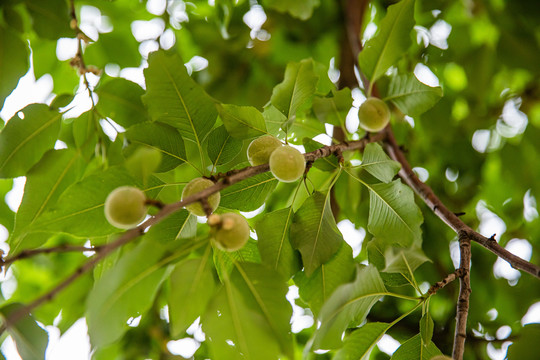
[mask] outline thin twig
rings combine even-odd
[[[96,264],[102,260],[116,249],[132,241],[137,238],[145,232],[147,228],[159,222],[166,217],[192,203],[206,199],[212,194],[217,192],[241,181],[259,174],[269,171],[269,164],[265,164],[257,166],[251,166],[231,172],[213,185],[196,194],[190,196],[178,202],[166,205],[154,216],[148,219],[143,223],[136,227],[123,233],[118,239],[108,244],[101,247],[100,251],[93,256],[68,277],[48,292],[27,305],[22,307],[8,317],[0,327],[0,334],[26,314],[31,312],[36,308],[44,303],[50,301],[59,293],[82,275],[91,270]],[[368,139],[366,138],[346,143],[327,146],[309,153],[304,154],[306,161],[314,161],[320,158],[331,156],[337,151],[345,151],[360,150],[364,148],[368,143],[383,140],[385,134],[382,132]]]
[[[45,248],[31,249],[24,250],[20,252],[16,255],[12,257],[8,257],[4,259],[0,259],[0,265],[2,266],[13,263],[13,262],[31,257],[42,254],[58,253],[73,252],[84,252],[88,251],[93,252],[99,252],[103,246],[95,246],[89,247],[73,245],[63,244],[58,246]]]
[[[461,277],[463,273],[463,272],[462,268],[458,269],[452,273],[448,274],[444,279],[432,285],[428,291],[426,295],[430,296],[434,294],[443,288],[450,283]]]
[[[469,310],[469,302],[471,290],[470,283],[470,272],[471,250],[471,243],[466,233],[460,233],[459,239],[460,251],[460,265],[459,270],[461,270],[460,283],[460,288],[457,305],[456,316],[456,323],[453,348],[453,360],[459,360],[463,359],[465,347],[468,314]]]
[[[385,129],[387,135],[385,141],[386,149],[391,158],[397,161],[401,164],[400,176],[420,197],[433,212],[459,235],[463,233],[468,239],[476,242],[510,264],[513,267],[528,273],[540,279],[540,267],[525,260],[511,253],[500,245],[492,238],[488,238],[475,231],[461,220],[456,214],[448,209],[440,199],[436,196],[431,188],[420,180],[415,174],[396,141],[390,126]]]

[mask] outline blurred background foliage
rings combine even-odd
[[[493,235],[504,246],[508,246],[535,264],[540,263],[540,224],[536,202],[540,190],[540,8],[535,0],[417,0],[415,12],[416,26],[411,34],[413,45],[392,71],[413,72],[423,81],[443,88],[444,96],[432,109],[418,117],[394,116],[392,126],[410,162],[425,181],[451,210],[464,213],[463,220],[487,236]],[[80,28],[90,40],[84,49],[84,62],[101,72],[101,78],[88,73],[90,83],[97,86],[97,93],[113,78],[120,76],[142,84],[141,68],[145,66],[149,52],[163,48],[179,54],[194,79],[219,101],[262,108],[271,96],[273,87],[281,81],[288,62],[311,58],[327,67],[330,80],[337,83],[341,63],[340,50],[344,46],[345,18],[343,1],[305,0],[292,1],[204,0],[183,1],[75,0]],[[80,76],[70,63],[76,51],[75,29],[70,28],[69,2],[63,0],[1,0],[0,5],[0,108],[22,76],[29,71],[38,79],[45,79],[50,89],[46,102],[62,101],[61,106],[69,105],[74,95],[86,92]],[[488,350],[504,348],[523,331],[522,320],[531,306],[540,301],[540,287],[537,279],[510,269],[489,252],[473,244],[471,283],[472,290],[466,358],[488,358]],[[16,279],[16,289],[3,285],[1,291],[10,293],[10,299],[24,302],[44,292],[86,258],[81,254],[41,256],[12,265],[11,287]],[[420,284],[434,284],[454,269],[457,252],[457,239],[453,233],[422,204],[425,219],[423,249],[432,262],[424,264],[416,273]],[[112,352],[126,349],[125,358],[133,359],[158,353],[169,335],[165,321],[158,315],[165,295],[160,293],[153,306],[154,316],[147,317],[137,328],[132,328]],[[457,286],[453,283],[432,299],[431,308],[435,324],[434,341],[444,353],[451,353]],[[82,300],[91,286],[91,277],[85,277],[60,298],[38,309],[35,315],[43,324],[52,324],[62,300],[73,303],[57,325],[63,332],[84,313]],[[356,228],[366,227],[368,202],[337,196],[341,212],[336,220],[351,219]],[[370,0],[362,26],[363,40],[372,37],[392,0]],[[371,321],[391,321],[404,312],[399,302],[385,301],[384,306],[375,306],[367,318]],[[418,332],[418,318],[410,316],[393,328],[389,335],[402,342]],[[267,201],[267,209],[280,208],[284,194],[291,193],[291,185],[281,183]],[[0,204],[0,222],[9,233],[13,230],[14,213],[3,200]],[[4,199],[12,188],[13,180],[0,180],[0,193]],[[299,349],[314,331],[312,326],[297,334]],[[68,235],[49,238],[47,245],[73,242]],[[2,125],[16,111],[5,106],[2,113]],[[363,98],[361,90],[352,89],[356,107]],[[204,342],[195,355],[197,359],[205,359],[206,349]],[[115,143],[104,137],[104,145],[114,154]],[[376,359],[390,358],[384,352],[375,350],[372,357]],[[312,112],[300,114],[307,122],[316,119]],[[74,118],[67,113],[63,126],[69,127]],[[348,191],[347,182],[340,180],[336,188]],[[365,245],[356,259],[368,259]],[[329,80],[320,90],[323,96],[331,87]],[[383,92],[387,85],[382,78],[377,85]],[[315,359],[330,359],[330,354],[318,354]],[[111,262],[107,259],[97,270]],[[99,358],[111,358],[105,352]],[[359,193],[358,199],[368,197]]]

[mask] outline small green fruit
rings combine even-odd
[[[215,183],[208,179],[200,177],[192,180],[184,187],[182,194],[182,200],[201,191],[213,185]],[[197,201],[193,203],[186,206],[186,209],[195,215],[200,216],[207,216],[201,203]],[[216,192],[208,197],[207,200],[212,210],[212,212],[216,210],[219,205],[220,201],[220,193]]]
[[[124,229],[128,229],[133,227],[140,223],[146,217],[147,213],[146,197],[143,191],[135,187],[129,186],[122,186],[112,191],[106,199],[104,209],[106,218],[110,224],[118,228]]]
[[[293,182],[301,178],[304,173],[306,164],[304,156],[296,149],[287,145],[278,148],[272,152],[269,161],[270,170],[274,176],[280,181],[285,182]]]
[[[227,251],[236,251],[240,249],[248,242],[250,235],[250,229],[246,219],[241,215],[234,213],[225,213],[220,216],[221,220],[215,229],[214,238],[216,245],[221,249]]]
[[[374,132],[378,132],[386,127],[390,120],[390,112],[389,108],[384,101],[374,97],[370,97],[360,106],[358,114],[359,119],[359,123],[362,128],[367,131]]]
[[[162,159],[162,155],[160,151],[156,149],[145,146],[143,146],[136,149],[133,153],[126,161],[125,165],[129,172],[135,177],[144,181],[153,173],[158,169]]]
[[[270,135],[266,135],[258,138],[252,141],[249,146],[247,150],[247,154],[248,160],[252,166],[262,165],[268,163],[271,153],[276,149],[283,145],[280,140]]]

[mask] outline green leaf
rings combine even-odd
[[[51,150],[46,153],[40,161],[28,172],[22,201],[18,209],[16,216],[15,228],[11,236],[10,241],[11,253],[14,254],[24,249],[38,246],[45,242],[46,238],[41,235],[26,237],[29,234],[24,231],[35,222],[39,216],[54,205],[60,196],[70,185],[78,180],[82,174],[83,166],[83,162],[80,153],[67,149],[61,150]]]
[[[144,145],[157,150],[161,152],[162,156],[161,162],[156,172],[163,172],[171,170],[182,164],[184,162],[188,161],[187,158],[184,142],[181,136],[176,129],[168,125],[157,123],[144,123],[133,126],[127,130],[126,135],[129,142],[139,145]]]
[[[0,133],[0,178],[17,177],[25,174],[41,157],[47,150],[52,149],[59,134],[61,118],[61,114],[55,111],[51,111],[47,105],[43,104],[31,104],[20,111],[24,114],[23,119],[16,115],[10,119]]]
[[[385,295],[386,289],[377,269],[373,266],[368,266],[362,268],[358,267],[356,278],[354,282],[342,285],[334,291],[332,295],[323,306],[320,312],[319,317],[321,324],[318,330],[314,333],[313,344],[313,349],[330,349],[337,348],[342,346],[341,341],[343,333],[350,325],[355,326],[363,322],[371,308],[379,299]]]
[[[233,137],[241,140],[244,139],[248,139],[267,134],[266,125],[263,115],[256,108],[249,106],[240,106],[224,104],[220,105],[217,105],[218,112],[228,133]]]
[[[358,58],[360,69],[372,83],[385,73],[388,68],[397,62],[410,46],[411,42],[410,33],[415,24],[414,15],[414,8],[415,0],[403,0],[398,3],[388,7],[388,12],[380,24],[378,33],[366,43]]]
[[[327,262],[323,264],[309,277],[305,276],[305,272],[298,272],[294,277],[295,284],[299,287],[299,294],[302,300],[309,304],[310,308],[316,317],[319,314],[321,307],[332,294],[337,287],[353,280],[355,271],[355,263],[352,254],[352,248],[343,241],[336,255]]]
[[[318,120],[324,123],[328,123],[345,129],[346,117],[352,106],[352,98],[351,91],[348,87],[343,89],[331,91],[331,96],[323,97],[315,97],[313,101],[313,110]]]
[[[287,278],[289,278],[301,268],[298,255],[292,246],[290,242],[289,234],[290,226],[294,214],[291,207],[264,214],[262,218],[255,224],[255,228],[258,238],[258,245],[261,256],[262,262],[271,268],[277,271]]]
[[[214,100],[208,96],[200,86],[189,76],[181,59],[178,55],[169,56],[163,51],[159,51],[149,54],[149,67],[143,71],[146,80],[147,92],[142,98],[153,120],[177,127],[182,136],[194,141],[202,153],[202,142],[212,129],[217,117],[217,113]]]
[[[423,345],[420,334],[418,334],[408,340],[399,347],[394,353],[391,358],[391,360],[429,360],[433,357],[438,355],[442,355],[442,353],[436,346],[432,341],[429,345]]]
[[[136,67],[140,66],[141,60],[141,55],[139,52],[139,44],[133,36],[130,27],[120,27],[113,23],[116,30],[108,33],[100,33],[97,41],[89,44],[85,51],[84,58],[85,62],[96,66],[103,69],[108,63],[118,64],[121,68],[132,67]]]
[[[274,106],[289,119],[293,119],[298,109],[312,97],[316,90],[318,78],[314,70],[313,60],[306,59],[299,62],[292,62],[287,65],[283,82],[274,87],[270,102]]]
[[[184,209],[175,212],[151,227],[145,235],[145,239],[150,242],[167,244],[176,240],[183,241],[183,239],[188,239],[194,237],[197,231],[197,218],[188,211]]]
[[[210,304],[205,315],[201,319],[202,326],[208,340],[208,345],[211,351],[210,358],[224,360],[276,360],[280,352],[280,345],[265,318],[260,312],[248,307],[242,293],[228,281],[221,289]]]
[[[17,33],[10,28],[6,27],[0,25],[0,109],[3,107],[5,99],[14,89],[17,85],[20,78],[28,71],[29,63],[29,52],[27,43],[21,39]]]
[[[39,232],[45,231],[58,232],[65,232],[76,236],[89,237],[108,235],[120,231],[108,223],[104,215],[104,206],[105,200],[109,193],[116,188],[123,185],[138,186],[124,168],[112,167],[107,170],[87,177],[79,182],[74,184],[65,191],[54,206],[49,210],[43,213],[33,224],[31,230]]]
[[[97,104],[97,108],[100,114],[110,118],[126,129],[135,124],[147,121],[149,118],[141,99],[145,91],[138,85],[122,78],[114,78],[99,86],[96,90],[99,100]]]
[[[430,109],[439,101],[443,94],[441,86],[431,87],[419,81],[414,74],[409,74],[405,75],[394,75],[391,79],[387,95],[384,99],[386,101],[390,101],[396,105],[402,112],[413,117],[418,116]]]
[[[199,316],[203,315],[209,303],[212,299],[217,289],[216,277],[209,260],[209,251],[203,258],[197,259],[188,259],[182,262],[177,265],[169,278],[170,284],[170,291],[168,299],[171,328],[171,332],[172,336],[177,337],[183,335],[185,331]]]
[[[234,262],[244,262],[261,263],[261,257],[257,245],[257,241],[250,238],[245,246],[237,251],[231,252],[224,251],[214,247],[214,262],[218,275],[222,282],[225,281],[234,268]]]
[[[390,159],[386,154],[379,144],[371,143],[366,146],[363,157],[362,163],[359,167],[367,171],[377,179],[385,183],[391,182],[402,166],[397,162]]]
[[[370,352],[390,327],[391,325],[387,323],[375,322],[364,324],[361,328],[354,331],[348,336],[345,339],[343,347],[337,351],[332,360],[342,360],[365,359],[369,357]]]
[[[30,0],[24,0],[25,4],[32,19],[31,23],[35,32],[42,38],[51,39],[55,40],[61,37],[75,37],[75,31],[70,28],[70,17],[67,2],[63,0],[42,0],[38,1]]]
[[[377,238],[372,238],[367,245],[367,251],[368,259],[369,263],[377,267],[381,271],[380,274],[386,286],[398,286],[411,285],[412,278],[408,272],[402,273],[388,273],[383,271],[386,266],[385,254],[391,246],[391,244],[387,244],[384,240]]]
[[[243,142],[240,140],[233,138],[227,131],[223,125],[211,131],[208,137],[207,150],[209,157],[215,166],[222,165],[227,163],[235,158],[242,150]]]
[[[125,253],[115,265],[104,273],[95,284],[87,299],[87,316],[88,330],[93,347],[97,348],[116,342],[129,327],[128,320],[144,314],[151,305],[158,290],[168,270],[160,261],[166,252],[165,246],[144,240],[135,247]]]
[[[320,5],[320,0],[297,0],[293,1],[283,0],[265,0],[264,3],[265,7],[271,8],[278,11],[283,13],[287,12],[294,17],[298,18],[302,20],[306,20],[310,18],[315,8]]]
[[[434,323],[429,313],[430,312],[426,312],[422,317],[420,321],[420,334],[422,339],[423,345],[427,345],[426,346],[430,345],[431,341],[433,335]]]
[[[326,262],[338,251],[343,240],[342,236],[337,227],[330,205],[329,193],[325,194],[316,191],[315,194],[309,197],[295,214],[293,220],[291,227],[291,241],[294,248],[299,250],[302,255],[303,265],[308,277],[322,264]]]
[[[267,172],[248,178],[221,191],[221,196],[220,207],[221,207],[243,211],[253,211],[263,205],[267,197],[275,188],[278,182],[273,176],[273,175]]]
[[[536,323],[532,323],[524,326],[521,330],[518,337],[513,342],[508,349],[507,357],[511,360],[535,360],[538,356],[538,352],[536,346],[532,346],[532,344],[536,344],[540,336],[540,324]]]
[[[368,230],[375,236],[384,240],[389,243],[397,243],[404,246],[408,246],[421,241],[421,230],[420,228],[423,218],[420,210],[414,201],[414,194],[412,190],[398,179],[390,183],[386,184],[385,183],[369,185],[370,195],[370,210],[368,222]]]
[[[385,253],[386,266],[383,272],[394,273],[401,273],[407,276],[412,275],[411,272],[413,272],[421,265],[426,262],[432,262],[424,253],[421,248],[388,248]]]
[[[7,328],[8,332],[15,342],[19,354],[23,360],[43,360],[45,357],[45,353],[48,342],[48,335],[46,331],[39,326],[29,313],[25,313],[22,318]],[[17,303],[11,303],[0,308],[0,313],[6,318],[21,309],[24,305]]]
[[[235,270],[231,277],[231,281],[244,297],[246,306],[261,313],[272,332],[275,339],[278,339],[282,353],[293,359],[293,346],[290,325],[290,321],[292,314],[292,309],[290,304],[285,297],[288,291],[287,281],[276,272],[261,264],[244,262],[240,263],[235,263]]]

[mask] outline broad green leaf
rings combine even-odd
[[[231,276],[231,282],[240,292],[244,297],[246,306],[262,314],[272,332],[274,337],[280,344],[281,352],[286,355],[291,359],[293,358],[293,347],[290,324],[292,313],[291,305],[285,297],[288,291],[287,281],[276,272],[261,264],[243,262],[235,264],[235,270]]]
[[[391,325],[387,323],[375,322],[364,324],[361,328],[354,331],[349,335],[345,339],[343,347],[337,351],[332,360],[345,360],[364,359],[368,359],[370,352],[390,327]]]
[[[386,154],[379,144],[371,143],[366,146],[363,157],[362,163],[359,167],[367,171],[377,179],[385,183],[391,182],[401,168],[399,163],[390,159]]]
[[[408,74],[406,75],[394,75],[391,79],[387,95],[384,99],[386,101],[390,101],[396,105],[402,112],[413,117],[419,116],[420,115],[434,106],[439,101],[442,96],[442,87],[431,87],[419,81],[414,74]]]
[[[197,231],[197,217],[184,209],[183,210],[177,211],[163,219],[159,223],[152,226],[145,235],[145,239],[150,242],[166,244],[176,240],[176,241],[191,238],[195,236]]]
[[[273,191],[279,181],[273,177],[273,175],[267,172],[248,178],[221,191],[221,196],[220,207],[221,207],[243,211],[252,211],[262,206],[268,195]]]
[[[212,131],[208,137],[207,149],[208,155],[215,167],[216,166],[225,164],[232,160],[241,152],[243,144],[242,141],[234,138],[227,132],[226,128],[222,125]]]
[[[55,111],[51,111],[47,105],[43,104],[31,104],[20,111],[24,114],[23,119],[16,115],[10,119],[0,133],[0,178],[15,177],[23,175],[36,163],[47,150],[52,149],[58,136],[60,128],[61,114]]]
[[[87,177],[67,189],[52,208],[41,215],[41,217],[34,222],[31,230],[39,232],[43,231],[62,232],[84,237],[102,236],[111,234],[120,231],[108,223],[104,215],[104,206],[105,200],[109,193],[116,188],[123,185],[138,186],[124,168],[112,167],[107,170]]]
[[[298,18],[302,20],[306,20],[310,18],[315,8],[320,5],[320,0],[297,0],[293,1],[285,0],[265,0],[264,3],[265,7],[271,8],[278,11],[283,12],[287,12],[294,17]]]
[[[15,218],[15,214],[5,202],[0,202],[0,222],[8,231],[10,233],[13,231]],[[13,179],[0,179],[0,198],[4,199],[8,192],[12,191],[13,185]]]
[[[291,242],[294,248],[298,249],[302,255],[303,264],[307,276],[310,276],[322,264],[326,262],[338,251],[343,240],[342,236],[338,229],[333,215],[331,210],[329,193],[325,194],[318,192],[308,198],[297,212],[295,213],[291,227]]]
[[[232,252],[227,252],[214,247],[213,259],[217,273],[222,282],[226,280],[229,273],[233,272],[234,266],[234,262],[242,262],[261,263],[261,257],[257,245],[257,241],[250,238],[245,246],[239,250]]]
[[[291,245],[289,236],[290,226],[294,214],[291,207],[264,214],[262,218],[255,224],[255,228],[258,238],[258,245],[261,256],[262,262],[271,268],[279,272],[287,278],[289,278],[301,268],[298,255]]]
[[[261,313],[247,306],[244,296],[234,285],[227,281],[221,288],[210,304],[205,314],[201,319],[202,327],[208,340],[208,345],[211,351],[211,358],[223,360],[276,360],[280,352],[280,345],[265,318]]]
[[[420,334],[422,339],[423,345],[427,345],[426,346],[430,345],[433,334],[434,323],[428,311],[422,317],[420,321]]]
[[[32,19],[31,23],[35,32],[42,38],[57,40],[61,37],[75,37],[75,31],[70,28],[70,17],[67,2],[63,0],[42,0],[38,1],[30,0],[25,0],[24,2]]]
[[[83,113],[77,118],[73,119],[72,126],[73,138],[75,145],[77,148],[86,150],[85,153],[89,152],[89,156],[93,156],[95,153],[95,143],[97,143],[98,133],[99,132],[95,130],[99,127],[98,122],[98,116],[93,109]]]
[[[538,351],[536,347],[531,344],[537,344],[538,340],[540,337],[540,324],[536,323],[532,323],[524,326],[521,330],[518,337],[514,340],[512,345],[508,349],[508,359],[513,360],[532,360],[538,358]]]
[[[127,130],[126,135],[128,141],[134,144],[148,146],[161,152],[162,156],[161,162],[156,172],[163,172],[171,170],[175,168],[184,162],[188,161],[185,148],[184,141],[176,129],[168,125],[157,123],[144,123],[133,126]]]
[[[371,308],[379,299],[385,295],[386,291],[382,280],[377,269],[373,266],[369,266],[361,268],[358,266],[356,278],[354,282],[342,285],[338,288],[333,293],[323,306],[320,312],[319,317],[321,324],[318,330],[315,332],[313,340],[313,349],[330,349],[337,348],[342,346],[342,337],[343,333],[350,325],[355,326],[363,322]]]
[[[143,240],[134,248],[126,252],[114,266],[106,271],[95,284],[87,299],[87,316],[88,330],[93,347],[98,348],[117,341],[129,327],[128,320],[144,314],[152,304],[155,296],[167,272],[167,268],[160,261],[166,252],[166,247],[157,243]]]
[[[326,97],[315,97],[313,101],[313,110],[318,120],[324,123],[328,123],[340,127],[345,128],[347,114],[350,110],[352,106],[352,98],[351,91],[348,87],[340,90],[332,90],[331,95],[330,94]]]
[[[240,140],[252,138],[267,134],[266,126],[264,118],[261,112],[259,112],[256,108],[249,106],[240,106],[224,104],[217,105],[218,112],[228,133],[233,137]]]
[[[25,41],[23,41],[15,31],[8,27],[0,26],[0,109],[3,107],[5,98],[12,92],[17,85],[19,78],[23,76],[28,70],[29,63],[29,53],[28,46]]]
[[[212,299],[217,289],[217,285],[215,273],[211,266],[211,260],[208,252],[203,258],[197,259],[188,259],[178,264],[169,277],[170,287],[168,302],[172,336],[177,337],[183,335],[185,331],[199,316],[203,315],[208,304]]]
[[[420,227],[423,220],[420,210],[414,201],[414,194],[412,190],[398,179],[387,184],[383,183],[378,184],[368,185],[370,192],[370,210],[368,222],[368,229],[373,235],[390,243],[397,243],[404,246],[409,246],[414,243],[419,243],[421,239],[421,231]]]
[[[379,238],[373,238],[368,242],[367,247],[367,252],[369,263],[375,266],[379,269],[381,277],[386,286],[398,286],[411,285],[412,280],[410,276],[409,272],[401,273],[394,273],[382,272],[386,266],[385,254],[392,245]]]
[[[194,141],[202,153],[202,142],[212,129],[217,117],[217,113],[214,100],[208,96],[200,86],[189,76],[181,59],[178,55],[169,56],[163,51],[159,51],[149,54],[149,67],[143,71],[146,80],[147,92],[142,98],[147,107],[152,119],[178,128],[182,136]]]
[[[388,248],[385,253],[386,266],[383,272],[394,273],[401,273],[407,276],[412,275],[411,272],[413,272],[425,262],[432,262],[424,253],[421,248]]]
[[[40,161],[28,172],[22,201],[18,209],[16,217],[15,227],[10,240],[11,253],[14,254],[26,248],[38,246],[45,242],[46,238],[41,235],[33,236],[30,234],[26,233],[26,228],[32,225],[40,215],[53,206],[66,188],[79,179],[82,174],[83,166],[83,162],[80,153],[67,149],[61,150],[51,150],[46,153]]]
[[[355,271],[355,263],[352,254],[352,249],[347,243],[343,242],[336,255],[327,262],[323,264],[309,277],[305,276],[305,272],[298,272],[294,277],[295,284],[299,287],[299,294],[302,300],[308,304],[315,316],[318,316],[321,308],[326,301],[332,294],[337,287],[353,280]]]
[[[316,160],[313,165],[321,170],[326,171],[332,171],[336,170],[339,166],[338,162],[337,157],[333,156],[325,157]],[[321,148],[325,146],[325,145],[318,142],[310,138],[303,138],[303,144],[306,153],[314,151]]]
[[[433,342],[428,345],[423,345],[420,334],[419,333],[402,344],[394,353],[391,358],[391,360],[429,360],[433,357],[439,355],[443,355]]]
[[[147,121],[149,118],[145,108],[140,97],[144,94],[144,90],[138,85],[122,78],[114,78],[99,86],[96,91],[99,97],[97,108],[100,114],[110,118],[126,129],[135,124]]]
[[[318,80],[318,76],[315,74],[313,60],[308,59],[298,62],[292,62],[287,65],[283,82],[274,87],[270,102],[274,106],[290,120],[294,119],[297,111],[300,107],[312,97],[316,90]]]
[[[360,69],[372,83],[385,73],[388,68],[397,62],[409,47],[411,43],[410,33],[415,24],[414,15],[414,8],[415,0],[403,0],[398,3],[388,7],[388,11],[386,15],[379,25],[379,31],[374,37],[367,41],[358,58]]]
[[[115,30],[108,33],[100,33],[97,41],[89,44],[85,51],[84,58],[86,63],[91,64],[100,68],[104,68],[108,63],[118,64],[121,68],[132,67],[136,67],[140,66],[141,60],[141,55],[139,52],[139,42],[134,38],[130,28],[127,26],[122,27],[118,26],[113,22],[113,26],[115,26]]]
[[[23,360],[43,360],[45,357],[45,353],[48,342],[48,335],[46,331],[39,326],[30,314],[26,313],[18,321],[7,328],[8,332],[13,339],[17,348],[19,354]],[[24,306],[18,303],[11,303],[0,308],[0,312],[3,316],[5,318],[16,312]]]

